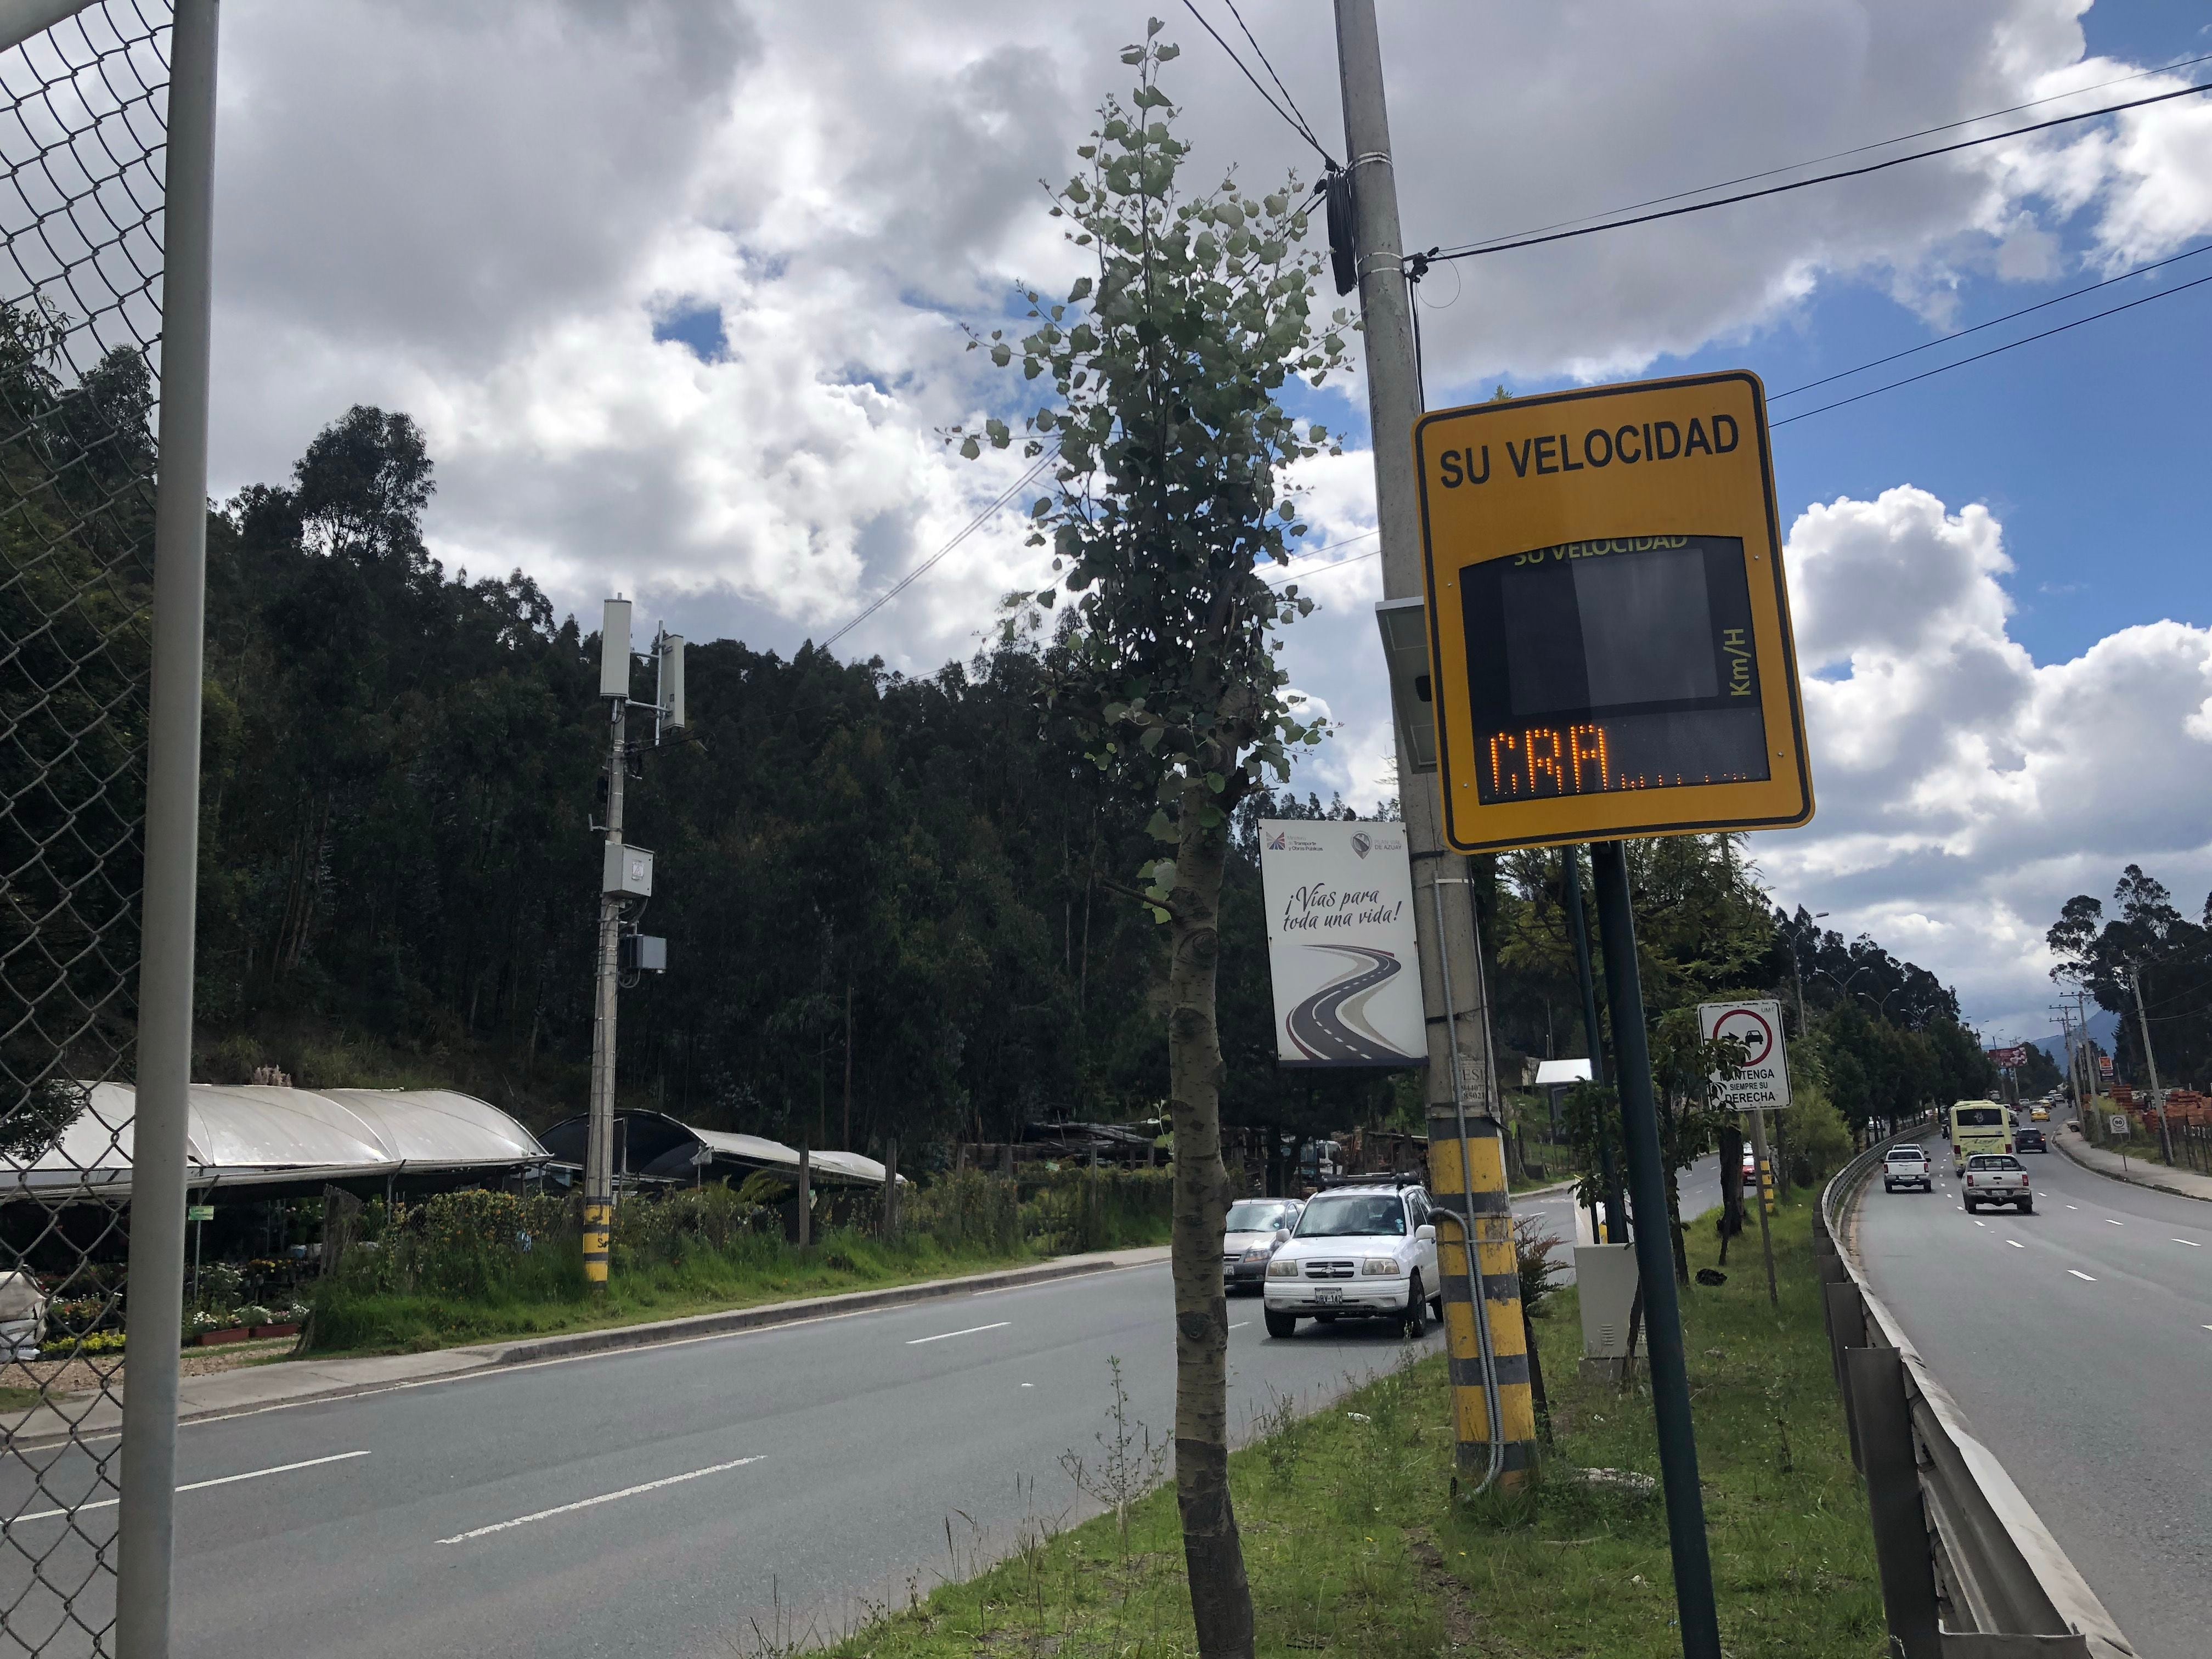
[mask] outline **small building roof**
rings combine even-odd
[[[187,1158],[190,1185],[271,1184],[319,1177],[334,1179],[402,1173],[508,1169],[545,1162],[550,1154],[518,1121],[486,1102],[450,1091],[310,1090],[258,1085],[191,1085],[188,1091]],[[72,1188],[126,1196],[131,1176],[137,1091],[130,1084],[88,1085],[86,1106],[49,1149],[29,1163],[0,1153],[0,1189],[64,1194]]]
[[[796,1182],[800,1156],[797,1149],[764,1137],[697,1127],[660,1112],[627,1110],[616,1113],[616,1146],[623,1167],[631,1176],[659,1180],[692,1179],[701,1163],[722,1165],[726,1170],[768,1170]],[[828,1185],[883,1185],[886,1172],[881,1162],[851,1152],[815,1150],[810,1158],[810,1181]],[[544,1140],[556,1159],[570,1164],[581,1164],[589,1117],[579,1114],[545,1130]]]

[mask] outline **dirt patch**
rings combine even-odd
[[[1447,1568],[1442,1554],[1427,1528],[1406,1528],[1409,1554],[1420,1568],[1423,1581],[1442,1613],[1448,1651],[1470,1650],[1474,1647],[1476,1619],[1464,1583]]]
[[[54,1360],[13,1360],[0,1364],[0,1387],[42,1390],[49,1399],[94,1395],[103,1390],[118,1401],[123,1396],[126,1367],[120,1355],[103,1355]],[[295,1346],[296,1338],[286,1337],[187,1350],[180,1356],[180,1375],[194,1376],[222,1372],[286,1354]]]

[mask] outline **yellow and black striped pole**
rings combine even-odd
[[[1510,1490],[1524,1483],[1536,1460],[1536,1428],[1528,1353],[1500,1127],[1494,1118],[1468,1116],[1462,1140],[1458,1114],[1447,1110],[1429,1115],[1431,1188],[1437,1202],[1438,1246],[1457,1462],[1462,1479],[1483,1485],[1495,1470],[1497,1486]],[[1469,1274],[1462,1212],[1472,1217],[1482,1301],[1478,1308]]]
[[[604,1288],[608,1281],[611,1206],[603,1201],[585,1203],[582,1234],[583,1272],[587,1286]]]

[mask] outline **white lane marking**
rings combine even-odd
[[[917,1346],[1007,1327],[1012,1321],[1002,1321],[992,1323],[908,1340],[904,1346]]]
[[[370,1450],[362,1449],[182,1485],[174,1489],[179,1493],[210,1488],[370,1455]],[[73,1510],[56,1509],[17,1516],[0,1522],[0,1528],[21,1522],[54,1518],[117,1506],[120,1498],[94,1501],[81,1504]]]
[[[1030,1389],[1035,1387],[1036,1385],[1030,1382],[1023,1382],[1018,1385],[1023,1389]]]
[[[1240,1328],[1247,1328],[1251,1323],[1249,1320],[1231,1324],[1228,1328],[1231,1331]]]
[[[665,1349],[767,1335],[805,1327],[907,1310],[912,1304],[894,1304],[884,1306],[848,1310],[808,1317],[623,1347],[607,1348],[508,1364],[486,1362],[462,1370],[364,1388],[339,1389],[226,1413],[179,1419],[181,1429],[291,1410],[311,1404],[330,1404],[427,1388],[507,1376],[539,1369],[636,1355]],[[1115,1273],[1167,1268],[1170,1263],[1164,1260],[1119,1263],[1081,1275],[1067,1275],[1065,1282],[1086,1281]],[[81,1446],[120,1439],[119,1432],[76,1436],[73,1441],[44,1440],[28,1443],[37,1449],[70,1443]],[[1062,1284],[1062,1280],[1038,1280],[1035,1285],[1000,1287],[1004,1289],[1042,1288]]]
[[[2192,1248],[2202,1248],[2202,1244],[2198,1242],[2182,1239],[2176,1237],[2170,1241]]]
[[[2013,1239],[2008,1239],[2005,1241],[2014,1248],[2026,1248],[2019,1241]]]
[[[2080,1271],[2075,1269],[2068,1269],[2069,1273],[2074,1276],[2087,1282],[2098,1282],[2094,1277]]]
[[[441,1544],[456,1544],[561,1515],[574,1512],[763,1461],[763,1455],[733,1460],[694,1471],[634,1486],[618,1491],[555,1507],[435,1540]]]
[[[1978,1218],[1973,1219],[1973,1224],[1978,1227],[1986,1227],[1987,1224]]]
[[[2108,1224],[2123,1225],[2127,1224],[2110,1218],[2104,1218]]]
[[[2076,1210],[2079,1206],[2068,1203],[2067,1207],[2070,1210]]]

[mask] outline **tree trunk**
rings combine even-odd
[[[1741,1129],[1730,1124],[1717,1131],[1723,1212],[1720,1219],[1721,1262],[1724,1267],[1729,1241],[1742,1232],[1744,1224],[1741,1169],[1743,1137]]]
[[[1249,1659],[1254,1650],[1254,1614],[1229,1485],[1226,1384],[1227,1304],[1218,1259],[1228,1200],[1227,1179],[1220,1152],[1219,1090],[1223,1064],[1216,1022],[1218,904],[1225,854],[1226,823],[1201,823],[1212,802],[1202,780],[1184,787],[1170,923],[1172,951],[1168,987],[1171,1112],[1175,1145],[1172,1253],[1176,1358],[1176,1478],[1194,1626],[1201,1659]]]

